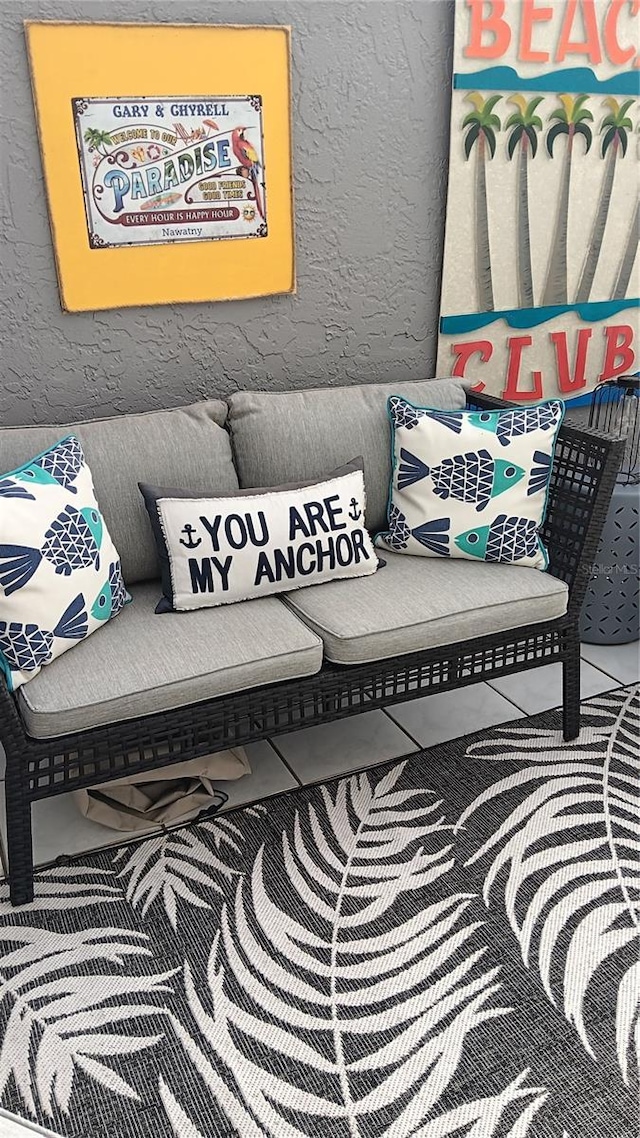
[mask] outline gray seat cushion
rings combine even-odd
[[[158,577],[159,570],[155,544],[138,483],[143,481],[161,485],[176,485],[193,492],[225,492],[237,490],[238,482],[233,463],[229,436],[225,428],[226,404],[215,399],[171,410],[119,416],[64,425],[0,428],[0,473],[15,469],[69,433],[75,433],[80,440],[93,476],[97,499],[120,558],[126,584]]]
[[[363,456],[367,498],[366,523],[371,533],[384,528],[391,470],[390,427],[386,407],[387,396],[399,394],[419,405],[428,405],[444,410],[459,410],[465,407],[465,389],[459,379],[441,379],[326,388],[274,393],[240,392],[229,397],[229,420],[239,480],[242,487],[272,486],[320,477],[358,456]]]
[[[322,637],[327,658],[340,664],[356,664],[405,654],[461,641],[559,617],[567,610],[568,586],[551,576],[534,569],[506,565],[445,559],[440,560],[384,553],[385,565],[375,575],[347,581],[330,582],[286,594],[285,601],[296,614]]]
[[[278,598],[268,597],[195,612],[153,615],[161,591],[158,581],[132,587],[133,601],[112,621],[45,668],[18,692],[19,705],[28,733],[37,738],[47,738],[108,723],[143,716],[257,686],[312,674],[322,665],[322,642]]]

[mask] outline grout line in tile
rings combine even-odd
[[[420,743],[407,729],[405,726],[400,724],[386,708],[381,708],[384,714],[390,719],[394,726],[400,730],[404,734],[405,734],[418,750],[424,749],[424,744]]]
[[[400,762],[410,757],[414,754],[413,750],[406,753],[382,760],[378,759],[354,768],[332,774],[328,776],[326,774],[284,792],[286,794],[297,794],[298,789],[307,789],[348,779],[356,775],[365,774],[378,767]],[[425,750],[430,749],[423,746],[418,750]]]
[[[536,713],[528,711],[514,700],[513,698],[509,697],[499,689],[495,687],[491,681],[484,681],[495,692],[510,703],[525,715],[531,715]],[[561,706],[560,702],[557,706]]]
[[[623,681],[611,676],[607,673],[603,673],[607,679],[613,680],[613,686],[609,687],[603,691],[581,698],[581,703],[601,695],[609,695],[617,691],[631,687],[638,683],[638,681]]]
[[[265,803],[271,799],[280,797],[284,795],[295,794],[301,789],[306,789],[307,785],[296,780],[296,785],[282,790],[275,791],[266,795],[243,802],[221,811],[210,820],[214,821],[220,817],[227,817],[231,815],[261,804]],[[198,819],[193,819],[184,823],[184,826],[192,825]],[[329,781],[325,777],[319,781]]]
[[[274,751],[279,759],[295,780],[299,787],[305,785],[299,778],[286,759],[272,738],[264,740]]]
[[[487,686],[489,686],[500,696],[518,710],[526,715],[529,714],[525,709],[515,702],[515,700],[508,696],[503,692],[496,688],[488,681],[482,681],[487,683]]]
[[[591,647],[589,644],[581,645],[581,660],[590,667],[595,669],[601,672],[605,675],[619,682],[621,686],[627,686],[631,682],[638,682],[636,681],[622,680],[616,675],[615,670],[609,670],[609,666],[605,666],[601,663],[597,664],[582,654],[582,647]]]
[[[621,679],[612,671],[610,671],[598,664],[593,663],[591,660],[581,656],[581,659],[592,668],[593,668],[609,678],[615,680],[621,687],[628,686],[629,682]]]
[[[601,676],[605,676],[606,680],[611,678],[616,687],[609,687],[608,692],[616,692],[618,687],[626,687],[630,685],[624,682],[624,679],[620,679],[616,676],[612,676],[609,671],[599,668],[598,668],[590,660],[586,661],[591,668],[595,668],[599,672]]]

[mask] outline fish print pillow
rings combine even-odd
[[[545,513],[555,444],[566,406],[558,399],[534,406],[492,410],[446,412],[415,406],[398,395],[387,399],[392,431],[392,475],[388,511],[388,530],[375,536],[375,545],[398,553],[473,559],[514,564],[545,570],[549,557],[538,533]]]
[[[96,630],[106,621],[118,614],[128,600],[118,555],[97,504],[92,477],[77,437],[68,436],[23,466],[0,477],[0,666],[12,691],[38,674],[41,668]]]

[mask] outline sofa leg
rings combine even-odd
[[[566,742],[573,740],[580,734],[580,689],[581,685],[580,662],[580,644],[577,634],[572,638],[563,658],[562,667],[563,693],[563,737]]]
[[[34,895],[33,862],[31,820],[31,803],[26,794],[19,773],[16,778],[11,771],[11,765],[8,761],[6,776],[6,812],[10,894],[10,901],[13,906],[20,906],[32,902]]]

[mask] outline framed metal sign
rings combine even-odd
[[[42,160],[62,307],[74,311],[245,298],[295,291],[290,114],[290,28],[276,26],[253,26],[26,22],[26,34]]]
[[[262,124],[262,96],[216,96],[74,98],[72,102],[85,205],[89,246],[93,248],[267,236],[265,163]]]

